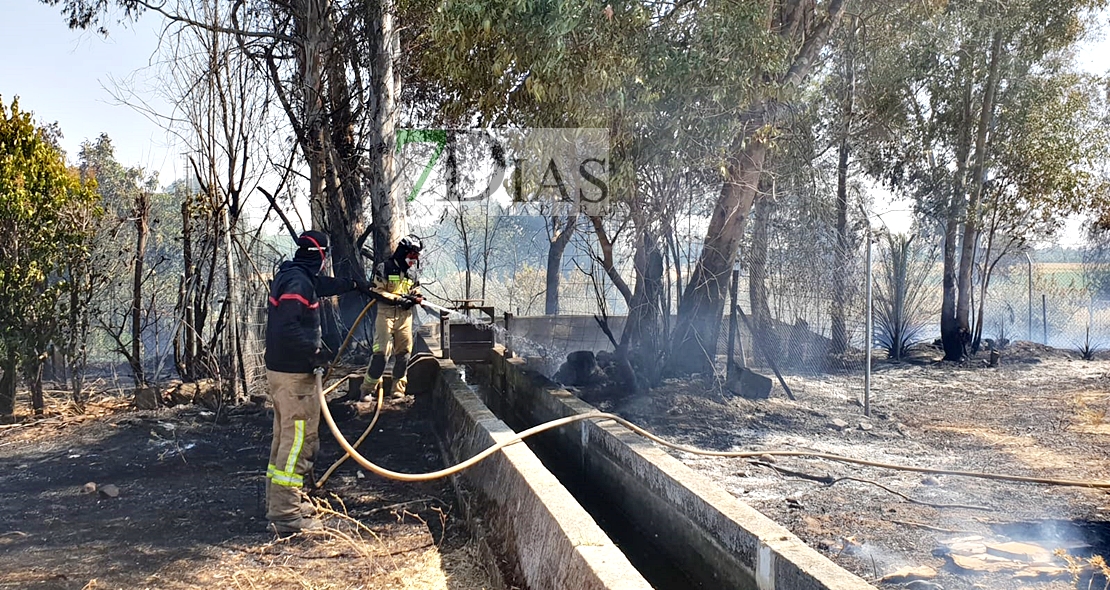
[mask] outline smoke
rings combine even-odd
[[[876,578],[880,577],[912,564],[904,558],[902,554],[885,548],[871,541],[857,543],[849,539],[844,539],[844,553],[854,556],[865,564],[869,564]]]

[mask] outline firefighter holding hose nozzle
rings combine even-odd
[[[418,271],[420,254],[423,247],[418,237],[410,235],[402,238],[390,258],[375,267],[370,292],[379,302],[375,325],[371,359],[360,390],[366,401],[373,400],[381,383],[388,355],[393,357],[391,399],[404,400],[407,382],[406,372],[410,353],[413,347],[412,319],[414,307],[423,303],[423,297],[419,290]]]
[[[280,534],[323,528],[310,503],[303,502],[302,487],[311,487],[314,460],[319,444],[318,430],[321,408],[314,387],[313,368],[325,366],[332,357],[321,342],[320,298],[341,294],[354,290],[368,291],[370,286],[361,280],[333,278],[320,274],[326,265],[329,247],[328,235],[309,229],[296,238],[297,249],[292,261],[284,262],[272,281],[268,301],[265,358],[269,392],[274,408],[273,435],[267,471],[266,494],[267,517],[273,530]]]

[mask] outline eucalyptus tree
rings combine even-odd
[[[972,327],[972,349],[977,350],[982,337],[986,316],[987,293],[994,270],[1005,257],[1028,247],[1031,241],[1050,239],[1059,231],[1068,215],[1091,212],[1106,200],[1110,186],[1104,172],[1105,163],[1110,155],[1110,133],[1106,126],[1110,113],[1105,92],[1106,79],[1073,72],[1068,58],[1041,65],[1038,76],[1021,75],[1022,82],[1004,90],[1005,115],[994,125],[989,176],[983,179],[976,244],[977,294],[978,308]]]
[[[718,336],[730,272],[734,265],[747,219],[757,198],[765,159],[772,146],[772,138],[783,122],[787,103],[795,97],[818,63],[829,38],[845,13],[847,3],[842,0],[817,1],[800,0],[778,3],[742,3],[743,13],[729,23],[734,36],[743,36],[751,45],[718,49],[734,54],[719,62],[738,86],[746,91],[723,116],[731,131],[717,147],[720,151],[723,176],[699,259],[694,269],[681,304],[674,339],[678,347],[672,357],[673,367],[679,370],[704,370],[712,360]],[[713,12],[706,10],[705,15],[713,19]],[[748,62],[741,67],[738,61]]]
[[[902,53],[874,56],[869,81],[876,89],[877,101],[887,103],[890,115],[888,140],[874,146],[870,154],[871,170],[917,197],[920,214],[938,225],[943,236],[943,293],[940,328],[947,360],[961,360],[973,336],[969,318],[973,273],[986,207],[1003,174],[1004,152],[1022,152],[1023,166],[1038,169],[1047,164],[1056,172],[1040,176],[1041,180],[1055,179],[1052,186],[1042,185],[1035,191],[1009,190],[1008,197],[1017,197],[1022,203],[1011,202],[1004,207],[1018,210],[1036,200],[1047,199],[1058,215],[1072,209],[1074,191],[1066,185],[1083,165],[1081,158],[1060,158],[1058,149],[1044,149],[1041,132],[1021,132],[1029,142],[1015,143],[1008,128],[1032,121],[1022,115],[1025,90],[1057,75],[1089,25],[1090,11],[1102,5],[1099,0],[1044,3],[1021,0],[997,3],[951,2],[943,10],[926,12],[907,34]],[[1071,116],[1062,111],[1040,121],[1047,124]],[[1051,100],[1051,93],[1041,93],[1042,99]]]

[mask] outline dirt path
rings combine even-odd
[[[53,418],[37,425],[0,430],[0,588],[41,589],[144,588],[175,589],[210,588],[358,588],[479,589],[492,585],[460,518],[452,513],[453,489],[446,481],[409,485],[362,474],[350,460],[329,480],[327,501],[338,514],[325,514],[328,530],[316,536],[280,539],[265,530],[263,477],[272,419],[266,410],[248,405],[221,416],[194,406],[150,412],[111,411],[98,418]],[[409,402],[386,407],[375,433],[363,445],[380,463],[402,471],[419,472],[442,467],[426,410]],[[316,471],[320,475],[341,452],[325,427]],[[369,417],[348,412],[342,427],[352,439],[364,430]],[[96,493],[84,489],[91,481],[100,488]],[[118,489],[118,497],[106,495],[111,485]]]
[[[873,418],[864,420],[858,399],[862,398],[862,376],[788,376],[799,401],[786,401],[779,390],[771,400],[725,399],[713,385],[671,381],[648,398],[617,404],[616,409],[634,421],[679,442],[712,449],[807,449],[899,464],[1046,477],[1110,481],[1110,361],[1078,361],[1061,354],[1043,361],[1028,358],[996,368],[883,364],[873,377]],[[927,565],[937,570],[939,576],[920,588],[1074,588],[1068,573],[1016,579],[1012,572],[969,573],[943,554],[944,541],[978,535],[976,543],[1029,542],[1051,549],[1064,548],[1077,560],[1097,554],[1110,558],[1110,502],[1105,492],[893,471],[830,462],[790,458],[749,461],[720,459],[675,453],[687,465],[712,477],[725,489],[787,527],[811,545],[872,583],[902,567]],[[933,504],[978,506],[985,509],[935,507],[912,503],[874,483],[919,501]],[[829,480],[851,477],[875,483],[841,479],[831,485],[807,479],[806,475]],[[1066,563],[1057,557],[1051,561],[1066,569]]]

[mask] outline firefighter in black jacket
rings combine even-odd
[[[267,518],[277,533],[288,533],[322,528],[309,504],[302,505],[301,487],[311,480],[314,457],[319,445],[318,430],[321,409],[315,391],[313,371],[331,360],[321,342],[320,299],[357,289],[368,291],[368,285],[358,281],[342,280],[320,275],[327,260],[329,238],[321,232],[305,231],[296,240],[298,248],[292,261],[283,263],[272,282],[269,296],[265,356],[269,389],[274,409],[273,433],[266,485]]]
[[[385,369],[386,357],[392,354],[394,361],[392,371],[392,399],[404,399],[407,382],[407,364],[413,344],[412,325],[413,307],[423,302],[423,298],[419,291],[418,268],[422,244],[416,236],[407,236],[401,240],[391,257],[376,267],[373,274],[373,282],[370,288],[372,295],[379,300],[371,358],[361,390],[366,400],[375,396]]]

